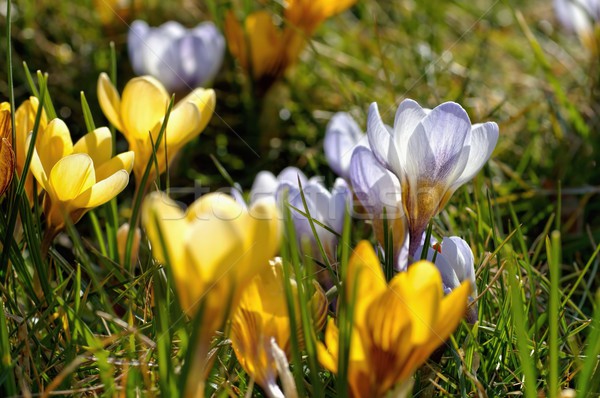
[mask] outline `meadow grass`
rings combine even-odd
[[[168,188],[182,201],[190,203],[197,187],[221,188],[235,181],[248,189],[258,170],[267,169],[277,172],[289,164],[333,181],[322,152],[324,126],[335,111],[350,111],[364,129],[368,104],[377,100],[384,119],[391,123],[396,105],[405,97],[432,106],[449,99],[463,104],[473,121],[495,120],[500,126],[500,139],[493,157],[478,177],[455,193],[448,206],[430,225],[433,236],[461,235],[470,245],[476,257],[478,321],[473,326],[463,322],[442,350],[417,372],[412,396],[471,396],[492,397],[514,395],[558,397],[563,388],[575,388],[577,397],[600,396],[600,282],[598,257],[600,234],[597,155],[600,126],[598,60],[555,24],[551,6],[543,1],[362,1],[322,26],[298,62],[259,104],[250,85],[230,55],[214,83],[217,96],[216,115],[200,138],[189,144],[165,176],[149,186]],[[16,178],[0,204],[1,261],[0,266],[0,391],[2,396],[73,395],[180,396],[186,379],[196,377],[190,368],[203,312],[189,320],[178,303],[171,271],[152,259],[148,242],[142,237],[137,264],[130,263],[134,229],[128,234],[124,265],[118,257],[117,230],[124,221],[136,226],[144,191],[128,188],[120,197],[89,213],[76,227],[72,225],[43,253],[44,225],[40,203],[28,204],[23,182]],[[127,59],[124,23],[102,28],[89,2],[44,2],[15,1],[12,6],[12,26],[1,18],[6,63],[1,66],[0,96],[14,107],[30,95],[38,95],[48,115],[60,115],[76,135],[106,124],[97,104],[95,84],[99,72],[107,70],[120,88],[132,74]],[[316,269],[333,273],[335,285],[342,283],[352,249],[362,237],[375,242],[369,228],[348,216],[341,239],[337,273],[328,263],[322,267],[301,254],[288,215],[281,251],[286,276],[296,275],[302,304],[307,302]],[[347,396],[346,368],[334,376],[320,366],[315,355],[315,341],[323,339],[304,324],[304,345],[292,334],[291,370],[300,396]],[[224,333],[212,343],[214,361],[205,396],[263,396],[240,366]],[[169,17],[190,24],[211,16],[219,27],[227,8],[252,9],[251,1],[210,1],[202,5],[149,2],[139,15],[156,24]],[[351,310],[343,305],[338,316],[342,357],[349,354]],[[286,285],[288,309],[295,311],[290,285]],[[301,320],[310,320],[308,305],[300,305]],[[113,130],[117,149],[126,146],[122,136]],[[149,178],[155,159],[150,161],[145,178]],[[336,288],[328,293],[334,297],[345,290]],[[37,135],[40,111],[32,134]]]

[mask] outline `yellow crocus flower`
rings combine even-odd
[[[75,224],[89,210],[105,203],[112,199],[127,186],[135,155],[130,151],[112,157],[112,137],[108,128],[102,127],[90,132],[73,144],[69,130],[61,119],[52,119],[45,129],[39,131],[32,156],[31,170],[39,185],[46,193],[44,201],[44,211],[47,221],[47,235],[50,239],[65,226],[67,217]],[[25,147],[29,147],[31,140],[30,136]]]
[[[13,178],[15,166],[15,155],[12,146],[12,129],[10,104],[6,102],[0,103],[0,198],[8,187]]]
[[[176,290],[182,308],[191,318],[202,307],[202,329],[199,337],[196,361],[193,373],[197,375],[196,384],[187,386],[185,395],[190,396],[192,390],[202,396],[205,373],[208,369],[207,357],[211,340],[215,333],[223,324],[229,311],[234,311],[239,301],[242,286],[247,285],[252,278],[268,266],[268,260],[273,257],[279,246],[281,228],[276,205],[269,200],[257,201],[247,210],[228,195],[213,193],[200,197],[185,212],[174,202],[162,193],[150,193],[142,205],[142,222],[151,245],[154,257],[160,262],[169,266],[174,278]]]
[[[370,243],[362,241],[357,246],[349,264],[346,286],[348,297],[356,297],[355,301],[348,370],[348,380],[351,396],[355,398],[370,397],[382,397],[394,387],[404,391],[410,390],[411,378],[417,368],[425,362],[435,349],[444,343],[455,329],[465,314],[471,289],[470,282],[466,281],[444,297],[441,277],[435,265],[426,261],[420,261],[411,265],[406,272],[399,273],[387,285],[378,259]],[[338,329],[334,322],[329,320],[325,334],[325,343],[318,343],[317,349],[321,365],[337,374],[338,360]]]
[[[322,22],[331,17],[344,11],[356,3],[356,0],[287,0],[287,4],[284,14],[288,22],[297,29],[300,29],[308,35],[312,35],[317,28]]]
[[[126,84],[121,97],[106,74],[102,73],[99,77],[97,87],[99,103],[106,117],[117,129],[123,133],[129,144],[129,149],[135,153],[135,161],[133,169],[138,185],[153,154],[153,142],[155,143],[163,123],[170,97],[163,85],[155,78],[148,76],[137,77],[132,79]],[[211,89],[197,88],[176,104],[170,114],[163,140],[156,154],[159,175],[166,171],[165,150],[169,163],[182,147],[202,132],[212,116],[215,106],[215,92]]]
[[[270,261],[270,266],[254,278],[244,290],[237,310],[232,319],[230,339],[238,360],[246,372],[264,389],[268,396],[274,397],[283,395],[276,381],[278,373],[275,359],[277,355],[273,348],[273,341],[286,354],[286,360],[290,360],[291,354],[290,336],[291,332],[289,314],[285,296],[283,267],[280,257],[274,261]],[[315,329],[320,330],[325,324],[327,312],[327,300],[324,292],[319,284],[315,282],[315,291],[310,301],[310,305],[312,309]],[[291,280],[291,285],[296,307],[296,324],[300,329],[296,332],[300,341],[303,341],[301,321],[296,280]]]

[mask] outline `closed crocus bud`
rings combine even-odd
[[[422,108],[417,102],[406,99],[397,108],[393,129],[383,123],[376,103],[372,103],[369,110],[367,132],[370,146],[377,160],[396,175],[402,185],[402,199],[406,212],[410,237],[409,254],[414,255],[423,233],[432,217],[438,214],[455,191],[462,185],[473,178],[488,160],[495,148],[499,133],[497,124],[493,122],[472,125],[466,112],[458,103],[446,102],[431,110]]]
[[[427,260],[433,261],[440,272],[444,288],[444,292],[447,294],[458,287],[465,281],[469,281],[472,286],[472,294],[468,297],[472,302],[477,295],[477,292],[474,264],[474,256],[472,251],[466,241],[459,237],[454,236],[443,238],[442,243],[434,243],[427,249]],[[467,321],[474,323],[477,319],[477,307],[474,303],[467,312]],[[416,251],[416,255],[420,257],[424,247],[420,246]]]
[[[73,145],[69,130],[62,120],[54,119],[38,134],[31,162],[31,170],[41,188],[46,192],[44,203],[44,211],[47,221],[47,238],[51,238],[65,226],[67,218],[74,224],[89,210],[105,203],[112,199],[126,187],[134,161],[134,153],[130,151],[112,157],[112,136],[107,127],[101,127],[87,134]],[[31,143],[31,135],[27,143],[27,148]]]
[[[332,118],[327,126],[323,146],[325,156],[330,167],[337,175],[347,180],[349,179],[350,161],[354,150],[360,143],[362,138],[367,146],[368,144],[365,135],[350,114],[343,112],[338,112]]]
[[[312,178],[301,187],[306,204],[306,208],[296,179],[295,183],[285,181],[280,184],[276,195],[278,203],[283,204],[287,194],[288,203],[295,208],[290,210],[296,233],[301,248],[303,240],[309,240],[313,256],[320,257],[319,250],[307,215],[316,221],[315,229],[320,241],[329,260],[335,263],[338,240],[338,236],[330,231],[331,230],[341,236],[345,212],[351,200],[351,193],[344,179],[337,179],[330,193],[318,179]],[[323,227],[317,223],[325,224],[330,230]]]
[[[132,23],[128,36],[129,57],[134,71],[137,75],[151,75],[160,81],[169,92],[175,92],[190,91],[196,87],[203,86],[212,80],[222,65],[225,48],[225,39],[212,22],[204,22],[191,29],[187,29],[177,22],[169,21],[156,28],[149,27],[145,21],[137,20]]]
[[[117,230],[117,242],[119,257],[121,265],[125,264],[126,248],[127,239],[130,229],[129,223],[125,223]],[[139,227],[137,227],[134,232],[130,255],[130,264],[134,264],[137,262],[141,237],[141,231]]]

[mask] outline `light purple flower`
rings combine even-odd
[[[332,118],[327,126],[323,146],[326,159],[332,170],[339,176],[347,180],[349,179],[349,174],[350,162],[354,149],[361,144],[361,140],[368,144],[366,137],[356,122],[349,113],[341,112],[337,112]]]
[[[312,255],[319,259],[320,255],[314,234],[311,228],[308,215],[315,221],[315,229],[320,241],[329,260],[335,263],[338,240],[338,236],[342,233],[345,211],[351,199],[351,193],[345,181],[341,177],[337,179],[330,193],[318,179],[312,178],[302,185],[302,191],[307,204],[305,208],[297,181],[293,182],[287,181],[281,182],[276,192],[277,201],[282,204],[286,197],[289,204],[294,207],[290,209],[296,233],[301,248],[303,248],[303,242],[308,241],[312,250]],[[322,227],[319,223],[328,227]]]
[[[204,85],[214,78],[221,66],[225,51],[225,41],[223,36],[212,22],[204,22],[191,29],[187,29],[177,22],[169,21],[158,27],[154,28],[149,27],[145,21],[137,20],[132,23],[128,36],[128,43],[129,55],[133,70],[138,75],[151,75],[158,79],[166,87],[169,92],[190,91],[194,88]]]
[[[572,32],[580,34],[591,31],[594,23],[600,21],[600,0],[554,0],[554,6],[557,19],[564,28]]]
[[[369,110],[367,130],[370,145],[375,158],[398,177],[402,187],[402,198],[408,221],[410,239],[409,254],[414,255],[423,232],[429,222],[445,205],[456,189],[474,177],[488,160],[494,150],[498,137],[498,125],[493,122],[472,125],[466,112],[459,104],[452,102],[443,103],[432,110],[422,108],[417,102],[407,99],[402,102],[397,110],[393,128],[386,126],[382,120],[376,103],[372,103]]]
[[[250,204],[261,198],[273,198],[275,201],[275,196],[279,186],[283,183],[288,183],[297,187],[299,178],[302,185],[305,186],[308,181],[306,177],[302,171],[295,167],[287,167],[279,173],[277,177],[272,173],[268,171],[262,171],[257,174],[250,191]]]
[[[433,262],[435,256],[434,263],[440,272],[442,280],[444,291],[447,294],[459,286],[464,281],[469,280],[473,289],[470,298],[472,302],[477,295],[477,288],[475,276],[474,261],[474,256],[472,251],[466,241],[459,237],[453,236],[443,238],[441,243],[434,242],[427,250],[427,255],[426,259]],[[472,323],[477,319],[477,309],[475,305],[472,305],[467,315],[467,319]],[[416,255],[420,257],[424,248],[422,244],[416,251]]]
[[[392,234],[394,247],[393,251],[396,263],[396,268],[399,270],[406,267],[406,256],[399,257],[400,252],[404,245],[408,231],[402,203],[402,193],[400,183],[397,177],[383,166],[375,157],[369,148],[361,146],[354,150],[350,163],[349,176],[354,194],[368,214],[368,218],[371,219],[376,238],[383,249],[388,246],[384,239],[385,235],[384,227],[387,223],[388,232]],[[360,214],[354,213],[355,218],[359,218]]]

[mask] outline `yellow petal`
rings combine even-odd
[[[202,132],[208,123],[212,116],[214,111],[216,100],[214,91],[210,89],[197,88],[177,104],[170,115],[166,133],[167,141],[167,145],[178,147],[183,145]]]
[[[195,221],[190,227],[185,238],[185,251],[192,263],[184,266],[194,266],[199,274],[203,282],[210,283],[218,282],[222,278],[234,280],[237,275],[247,263],[249,254],[243,243],[244,237],[241,231],[237,228],[235,220],[226,220],[220,219],[213,215],[207,215],[208,219]],[[226,303],[227,297],[222,298]]]
[[[468,298],[472,290],[470,282],[467,280],[442,299],[439,314],[440,314],[434,326],[434,337],[431,342],[431,346],[437,344],[434,349],[445,341],[454,331],[464,316],[469,302]]]
[[[101,73],[98,79],[97,86],[97,93],[99,102],[102,110],[109,122],[117,129],[125,134],[124,128],[121,117],[121,100],[118,92],[110,80],[110,79],[106,73]]]
[[[134,162],[135,155],[133,151],[129,151],[127,152],[121,153],[104,163],[97,165],[95,162],[96,172],[96,178],[98,182],[107,178],[116,172],[120,170],[124,170],[130,173],[132,169]]]
[[[45,191],[49,191],[50,189],[48,182],[48,175],[45,170],[40,159],[37,149],[34,148],[33,151],[30,165],[30,169],[31,173],[37,181],[39,186]],[[25,147],[26,145],[27,149],[31,144],[32,136],[31,134],[27,139]]]
[[[74,144],[73,149],[73,153],[84,153],[89,155],[92,159],[96,167],[108,161],[112,155],[112,136],[109,129],[105,127],[101,127],[85,135]]]
[[[387,284],[381,266],[380,262],[371,244],[367,241],[360,241],[356,247],[350,259],[347,272],[347,288],[348,301],[354,299],[354,306],[355,310],[354,315],[356,321],[359,322],[364,318],[367,307],[372,300],[387,289]]]
[[[144,76],[131,79],[124,88],[121,106],[121,117],[125,131],[122,131],[128,136],[128,140],[135,139],[139,139],[150,144],[149,136],[157,124],[165,115],[169,100],[169,96],[162,84],[154,78],[149,76]]]
[[[142,207],[142,220],[146,233],[151,244],[154,257],[162,263],[166,265],[168,260],[173,264],[179,264],[183,262],[183,251],[184,236],[187,230],[188,225],[184,213],[179,206],[166,195],[159,192],[154,192],[145,197]],[[164,240],[165,247],[163,248],[162,240]]]
[[[17,109],[15,116],[16,149],[17,167],[18,171],[22,174],[28,147],[27,142],[27,138],[32,131],[35,121],[36,114],[39,106],[39,102],[37,98],[32,96],[21,104]],[[42,110],[39,127],[41,133],[46,128],[47,124],[47,118],[44,110]]]
[[[245,26],[250,46],[250,51],[252,62],[252,73],[255,78],[259,78],[266,75],[278,76],[284,68],[284,49],[282,37],[282,33],[273,23],[272,15],[267,11],[259,11],[251,14],[246,18]]]
[[[408,311],[407,316],[412,317],[412,330],[411,343],[415,345],[419,345],[423,344],[431,339],[434,332],[435,323],[437,319],[440,303],[443,293],[441,276],[435,265],[427,261],[419,261],[409,266],[408,271],[404,273],[400,273],[394,277],[390,284],[390,288],[403,300],[406,305]]]
[[[242,27],[236,18],[232,10],[229,10],[226,15],[225,20],[225,34],[230,52],[238,61],[244,70],[249,71],[248,62],[248,53],[246,43],[246,38]]]
[[[15,168],[15,155],[12,149],[10,142],[5,138],[1,138],[0,141],[0,195],[1,197],[8,187],[13,177]]]
[[[69,130],[65,123],[60,119],[53,119],[47,126],[47,127],[39,132],[37,137],[36,148],[42,165],[46,174],[49,175],[50,171],[59,160],[73,153],[73,146]]]
[[[336,375],[338,370],[339,331],[333,319],[330,318],[327,324],[325,335],[325,344],[317,341],[317,353],[318,359],[321,365]]]
[[[215,217],[224,220],[237,220],[245,213],[243,208],[240,205],[232,196],[224,193],[211,193],[202,196],[188,207],[186,214],[186,219],[191,222],[197,220],[208,220]]]
[[[96,183],[80,194],[73,202],[73,206],[77,208],[93,208],[102,205],[118,195],[127,186],[129,179],[129,175],[125,170],[121,170],[108,177]]]
[[[49,179],[49,183],[52,187],[58,200],[62,202],[67,202],[73,200],[96,183],[95,177],[95,173],[92,159],[86,154],[72,154],[61,159],[55,164],[50,173]]]

